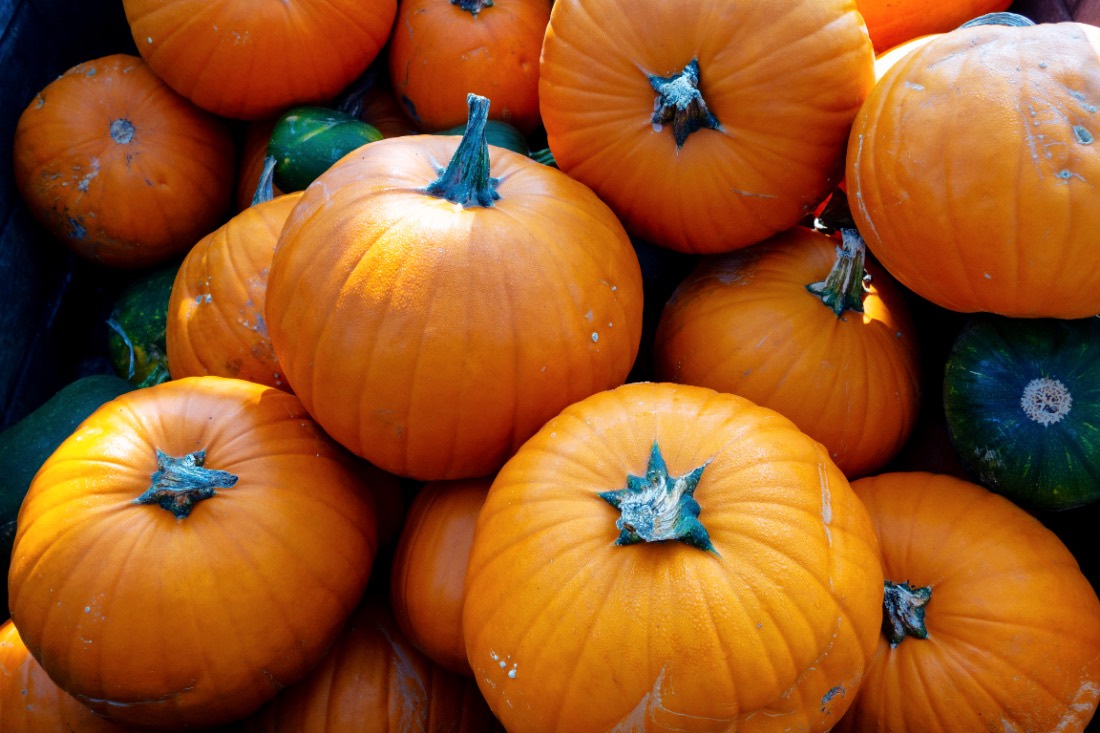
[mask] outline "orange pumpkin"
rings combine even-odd
[[[316,665],[356,605],[366,585],[377,543],[373,506],[363,482],[343,451],[318,428],[292,394],[243,380],[194,376],[131,392],[101,406],[66,439],[37,473],[20,510],[8,582],[11,614],[29,650],[58,685],[99,714],[119,723],[152,728],[212,726],[245,716]]]
[[[428,135],[397,137],[363,146],[332,166],[308,187],[282,230],[270,271],[265,311],[274,349],[292,387],[318,422],[339,442],[386,471],[427,481],[489,475],[550,417],[572,401],[624,382],[639,348],[642,304],[641,269],[624,229],[605,204],[581,184],[557,170],[484,142],[485,100],[474,100],[474,117],[463,138]],[[444,174],[437,167],[451,160]]]
[[[414,134],[417,130],[408,120],[387,81],[384,85],[380,83],[373,86],[363,94],[358,107],[358,118],[372,125],[386,138]]]
[[[428,733],[493,733],[501,730],[472,680],[440,668],[408,642],[395,622],[387,604],[368,595],[321,663],[302,681],[280,692],[273,701],[243,722],[242,733],[406,733],[413,731]]]
[[[856,0],[857,7],[864,19],[876,53],[880,53],[919,36],[949,31],[964,23],[984,14],[1006,10],[1012,4],[1012,0],[944,0],[932,4],[924,0]]]
[[[129,729],[112,723],[95,714],[86,706],[78,702],[55,684],[29,652],[11,620],[7,620],[0,627],[0,729],[7,733],[54,733],[58,731],[72,731],[76,733],[126,733]]]
[[[540,62],[540,110],[556,165],[591,188],[612,207],[632,233],[655,244],[687,252],[710,253],[733,250],[764,239],[799,222],[833,190],[842,173],[844,149],[853,117],[873,84],[873,51],[853,0],[781,0],[763,3],[731,3],[724,0],[558,0],[554,4]]]
[[[467,116],[467,92],[489,97],[493,101],[492,117],[528,133],[539,125],[538,81],[540,53],[550,14],[551,2],[546,0],[404,0],[399,5],[396,29],[389,45],[388,67],[391,86],[409,118],[423,131],[430,132],[447,129],[464,124]]]
[[[658,379],[694,384],[740,395],[783,414],[823,445],[849,479],[881,469],[901,448],[913,428],[920,404],[919,363],[915,329],[900,287],[872,261],[865,264],[872,283],[864,286],[864,249],[858,233],[849,229],[840,248],[832,237],[799,226],[759,244],[734,253],[705,258],[677,289],[662,312],[654,344],[655,375]]]
[[[359,75],[376,58],[389,36],[396,13],[396,0],[304,0],[292,3],[242,4],[233,0],[123,0],[123,7],[137,49],[153,70],[169,85],[201,107],[229,118],[256,119],[275,115],[287,107],[301,103],[320,103],[333,97]]]
[[[209,375],[239,378],[290,391],[273,349],[264,317],[268,273],[278,236],[292,209],[301,197],[300,191],[272,198],[271,173],[268,169],[255,203],[203,238],[192,248],[177,271],[169,300],[166,327],[166,342],[169,370],[173,378]]]
[[[871,731],[969,733],[980,730],[1081,732],[1094,714],[1100,694],[1100,601],[1072,555],[1054,533],[1013,503],[973,483],[949,476],[917,472],[885,474],[856,481],[852,486],[869,511],[879,537],[886,580],[883,628],[877,651],[851,708],[836,729],[839,733]]]
[[[965,27],[937,36],[894,64],[877,84],[854,123],[849,144],[846,179],[856,222],[872,254],[905,286],[939,306],[961,312],[990,312],[1013,317],[1079,318],[1100,314],[1100,268],[1096,267],[1095,231],[1100,230],[1100,202],[1091,182],[1100,180],[1100,147],[1093,142],[1100,133],[1094,114],[1100,102],[1100,29],[1080,22],[1018,27],[997,24]]]
[[[412,503],[398,543],[393,562],[390,597],[396,620],[411,643],[444,668],[467,675],[471,674],[462,634],[461,616],[464,597],[464,579],[476,521],[492,479],[488,477],[446,482],[429,482],[418,493]]]
[[[80,257],[116,268],[141,268],[160,263],[186,251],[197,239],[219,225],[229,206],[235,167],[235,148],[227,126],[169,89],[137,56],[113,54],[75,66],[45,87],[22,112],[15,131],[13,161],[16,184],[29,209],[51,234]]]
[[[495,478],[479,516],[468,564],[463,621],[467,655],[483,695],[509,732],[546,731],[827,731],[850,704],[875,645],[881,620],[882,577],[875,537],[865,510],[823,448],[779,414],[736,396],[698,387],[663,383],[633,383],[583,399],[552,419],[509,460]]]

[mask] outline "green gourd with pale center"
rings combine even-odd
[[[1100,319],[1094,317],[1076,320],[1038,319],[1016,319],[982,314],[968,321],[954,344],[945,368],[944,405],[951,439],[964,465],[988,487],[1029,508],[1056,510],[1082,505],[1100,498],[1100,386],[1095,377],[1100,358]]]

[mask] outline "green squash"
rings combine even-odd
[[[1077,320],[1015,319],[983,314],[971,318],[963,327],[948,356],[945,369],[944,406],[950,437],[963,465],[985,485],[1028,509],[1059,510],[1086,504],[1100,498],[1100,317]]]
[[[96,374],[78,379],[64,387],[35,410],[0,433],[0,569],[6,579],[16,527],[17,515],[34,475],[45,461],[82,421],[103,404],[135,388],[134,383],[110,374]],[[7,585],[3,582],[0,586],[0,616],[7,617]]]
[[[166,346],[167,310],[172,287],[180,262],[174,262],[146,273],[126,287],[117,299],[107,322],[108,330],[107,345],[108,355],[117,374],[140,387],[151,386],[170,379]]]
[[[275,157],[274,184],[285,193],[303,190],[316,178],[344,155],[366,144],[382,139],[383,135],[377,128],[345,112],[325,107],[305,105],[292,108],[282,114],[275,123],[267,149],[268,155]]]

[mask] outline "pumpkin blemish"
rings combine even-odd
[[[1080,144],[1087,145],[1092,144],[1094,137],[1088,129],[1080,125],[1074,125],[1073,130],[1075,137]]]

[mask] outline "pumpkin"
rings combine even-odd
[[[1096,268],[1094,232],[1100,225],[1100,198],[1090,182],[1100,179],[1100,147],[1092,143],[1100,131],[1093,114],[1100,103],[1100,28],[1078,23],[1011,26],[998,23],[972,25],[939,35],[897,62],[878,82],[854,123],[848,150],[846,179],[856,222],[871,252],[902,284],[938,306],[961,312],[988,312],[1014,317],[1080,318],[1100,313],[1100,269]]]
[[[112,267],[137,269],[156,265],[185,252],[198,238],[218,225],[229,206],[236,152],[227,126],[171,90],[136,55],[114,54],[76,65],[41,90],[19,116],[14,138],[13,159],[15,182],[29,209],[51,235],[80,257]]]
[[[893,46],[877,55],[875,61],[875,80],[881,79],[885,74],[896,62],[934,38],[939,34],[929,34],[917,37]]]
[[[12,618],[31,653],[60,687],[97,713],[117,723],[152,728],[214,726],[246,716],[318,663],[363,594],[377,544],[373,503],[346,454],[319,429],[292,394],[246,381],[209,376],[175,380],[127,393],[95,410],[57,449],[38,472],[21,507],[8,582]]]
[[[973,317],[963,328],[946,361],[943,403],[951,440],[963,464],[986,486],[1029,508],[1051,510],[1074,507],[1100,499],[1100,387],[1095,383],[1096,366],[1100,359],[1100,320],[1011,319],[984,314]]]
[[[460,125],[466,121],[468,92],[493,99],[492,117],[517,127],[522,133],[531,133],[539,124],[539,58],[551,8],[549,0],[403,0],[399,5],[395,28],[388,49],[389,83],[409,118],[421,131],[432,132]]]
[[[324,659],[304,680],[280,692],[269,704],[243,722],[242,733],[342,733],[353,730],[362,733],[406,733],[413,730],[428,733],[494,733],[500,729],[472,680],[439,667],[407,641],[384,601],[368,594]]]
[[[916,37],[949,31],[962,24],[984,14],[1007,10],[1013,0],[948,0],[931,4],[921,0],[856,0],[857,7],[864,19],[876,53],[881,53]]]
[[[106,323],[108,328],[107,341],[108,355],[115,373],[140,387],[157,384],[170,378],[166,346],[166,327],[168,303],[179,266],[179,261],[172,261],[136,278],[127,285],[116,300]]]
[[[427,483],[416,495],[410,507],[397,546],[392,568],[390,599],[396,620],[411,643],[442,667],[463,674],[471,674],[463,639],[461,617],[464,595],[464,578],[476,520],[493,478],[482,478]]]
[[[178,92],[201,107],[224,117],[253,120],[276,115],[291,105],[320,103],[333,97],[369,66],[387,41],[396,13],[396,0],[309,0],[291,3],[243,5],[233,0],[123,0],[125,15],[137,49],[155,73]]]
[[[833,190],[842,172],[844,148],[853,118],[873,83],[873,50],[852,0],[786,0],[764,3],[730,3],[723,0],[693,0],[671,3],[660,0],[558,0],[554,4],[540,62],[540,111],[556,165],[594,190],[618,215],[632,234],[655,244],[686,252],[715,253],[745,247],[795,225]]]
[[[495,477],[478,519],[468,563],[463,621],[466,650],[476,680],[489,705],[510,733],[537,731],[827,731],[848,707],[875,645],[881,618],[882,576],[875,536],[865,511],[824,448],[780,414],[735,395],[673,383],[632,383],[585,398],[563,410],[520,448]]]
[[[639,349],[643,291],[638,260],[618,219],[589,189],[557,170],[484,142],[487,100],[471,95],[472,120],[464,137],[421,135],[385,139],[365,146],[344,157],[306,189],[280,234],[269,276],[266,307],[267,322],[275,352],[292,388],[322,427],[339,442],[384,470],[425,481],[490,475],[550,417],[572,401],[623,382]]]
[[[71,731],[75,733],[125,733],[126,728],[114,724],[96,715],[88,708],[75,700],[56,685],[28,651],[13,623],[9,620],[0,625],[0,728],[6,733],[43,733],[59,731]]]
[[[408,120],[387,81],[385,83],[379,82],[363,93],[359,101],[357,110],[359,118],[378,129],[385,138],[417,133],[416,127]]]
[[[237,214],[222,226],[204,237],[190,250],[176,274],[168,305],[166,343],[168,367],[173,378],[208,375],[239,378],[290,391],[272,346],[264,316],[267,278],[276,242],[282,227],[300,196],[300,192],[274,196],[269,170],[262,178],[254,205]]]
[[[350,114],[336,109],[318,106],[306,105],[291,108],[278,117],[274,125],[266,152],[275,158],[274,181],[281,190],[289,192],[303,190],[319,175],[344,155],[365,144],[381,139],[382,135],[376,128]]]
[[[1100,601],[1072,555],[1059,538],[1036,519],[1001,496],[956,477],[919,472],[902,472],[862,478],[852,486],[871,514],[880,543],[886,579],[882,629],[877,650],[851,708],[835,730],[840,733],[873,731],[967,733],[981,730],[1082,732],[1095,711],[1100,690]]]

